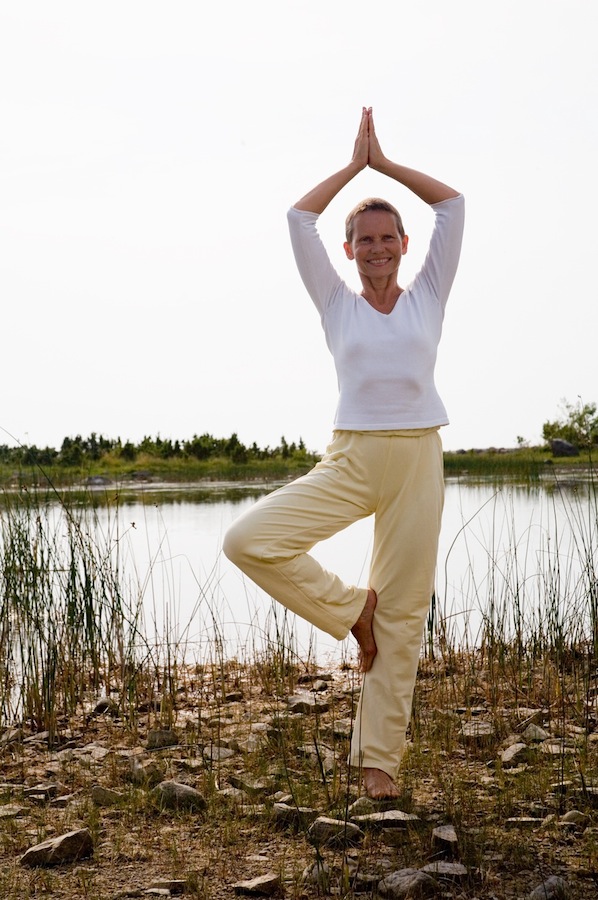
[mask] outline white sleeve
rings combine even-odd
[[[300,276],[315,306],[323,317],[338,290],[344,283],[332,265],[317,230],[316,225],[318,214],[291,208],[287,215],[293,252]]]
[[[436,297],[443,308],[445,307],[457,269],[461,248],[464,223],[464,196],[460,196],[432,205],[435,216],[435,224],[428,251],[422,267],[414,281],[424,281],[429,291]]]

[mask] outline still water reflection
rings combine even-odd
[[[459,643],[478,641],[483,618],[493,604],[502,604],[508,616],[523,603],[530,617],[542,616],[542,592],[546,592],[548,571],[551,591],[555,592],[554,573],[558,571],[558,587],[569,614],[584,615],[588,551],[598,566],[596,495],[588,484],[544,487],[497,486],[448,482],[438,562],[437,589],[439,621]],[[168,495],[141,498],[115,509],[98,509],[99,526],[112,535],[118,530],[119,551],[129,578],[142,598],[147,630],[184,644],[188,658],[203,660],[214,652],[251,658],[281,626],[281,609],[243,576],[221,553],[222,536],[231,522],[256,499],[241,492],[236,496],[168,500]],[[366,585],[374,522],[370,519],[358,523],[313,549],[314,556],[348,582]],[[288,619],[299,655],[315,654],[319,660],[355,656],[352,640],[340,644],[291,615]]]

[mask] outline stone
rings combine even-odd
[[[0,819],[12,819],[21,817],[29,812],[28,808],[15,804],[5,804],[0,806]]]
[[[490,743],[495,737],[495,730],[493,726],[490,722],[482,721],[472,721],[463,723],[461,730],[461,734],[462,738],[465,742],[483,745]]]
[[[154,760],[148,760],[140,761],[134,756],[129,759],[130,771],[130,779],[134,784],[142,786],[153,786],[159,783],[163,777],[163,772]]]
[[[324,860],[318,859],[312,864],[308,866],[303,870],[302,877],[302,883],[317,887],[319,892],[326,894],[330,893],[330,867]]]
[[[580,811],[573,809],[564,814],[561,818],[561,822],[579,827],[584,827],[588,820],[588,816]]]
[[[499,754],[502,766],[506,768],[518,765],[523,757],[527,754],[528,748],[526,743],[519,742],[508,747]]]
[[[117,703],[111,698],[107,697],[102,697],[96,704],[91,715],[97,716],[102,715],[108,715],[114,718],[119,717],[119,708]]]
[[[227,777],[232,786],[244,791],[251,797],[273,793],[278,788],[279,778],[274,775],[267,775],[257,779],[253,779],[232,773]]]
[[[149,885],[149,890],[165,890],[169,892],[169,895],[180,895],[186,892],[187,882],[182,879],[163,879],[156,879],[152,884]]]
[[[432,841],[434,848],[452,855],[456,855],[458,844],[458,837],[455,829],[453,825],[442,825],[434,828],[432,832]]]
[[[392,873],[384,878],[378,883],[377,892],[378,896],[395,900],[402,900],[402,898],[420,898],[437,897],[439,893],[439,883],[428,874],[418,869],[406,868]]]
[[[404,828],[410,825],[421,824],[421,820],[416,814],[409,814],[397,809],[392,809],[384,811],[370,813],[351,817],[352,821],[361,826],[374,826],[386,828],[390,827],[397,828]]]
[[[522,738],[528,742],[541,742],[548,739],[550,735],[545,729],[534,723],[530,723],[522,733]]]
[[[309,807],[300,807],[285,803],[278,802],[273,804],[273,813],[276,821],[281,824],[299,828],[304,828],[308,824],[314,821],[318,815],[317,810]]]
[[[324,816],[320,816],[312,823],[307,832],[307,838],[312,845],[319,846],[342,846],[360,843],[364,837],[363,831],[354,823]]]
[[[289,712],[310,714],[315,713],[323,713],[327,711],[329,707],[328,703],[323,701],[314,694],[305,692],[301,692],[289,697],[287,703]]]
[[[553,875],[532,890],[529,896],[529,900],[565,900],[569,895],[568,883],[562,877]]]
[[[235,755],[235,751],[223,745],[214,743],[206,746],[203,751],[203,758],[212,762],[220,762],[231,758]]]
[[[179,739],[176,733],[169,729],[156,729],[148,731],[147,744],[147,750],[154,750],[179,745]]]
[[[275,873],[270,872],[265,875],[257,877],[251,880],[238,882],[232,886],[236,894],[271,896],[280,892],[281,888],[281,881],[279,876]]]
[[[463,864],[456,862],[451,862],[439,860],[428,864],[422,867],[421,871],[429,875],[434,876],[439,879],[456,881],[460,881],[466,878],[469,874],[468,870]]]
[[[512,817],[507,819],[504,824],[505,828],[512,829],[517,828],[529,830],[539,826],[543,824],[543,820],[544,819],[530,816],[522,816],[518,817]]]
[[[92,786],[91,793],[91,798],[96,805],[101,807],[118,805],[120,803],[124,800],[124,795],[118,791],[97,784]]]
[[[550,443],[552,454],[556,457],[570,457],[579,456],[579,448],[575,445],[567,441],[560,439],[553,439]]]
[[[201,793],[191,786],[170,780],[165,780],[156,786],[151,793],[154,800],[161,808],[176,809],[178,810],[183,809],[193,811],[204,811],[207,807],[207,802]]]
[[[92,836],[87,828],[75,830],[45,841],[28,849],[19,860],[21,865],[32,867],[45,867],[67,863],[92,856],[94,850]]]

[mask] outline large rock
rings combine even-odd
[[[429,875],[419,870],[411,868],[407,868],[392,873],[380,881],[377,888],[378,895],[383,898],[391,898],[391,900],[401,900],[401,898],[423,898],[439,896],[440,888],[439,883]]]
[[[32,867],[57,865],[82,859],[93,855],[94,848],[91,834],[87,828],[72,831],[43,842],[28,849],[19,860],[21,865]]]
[[[568,457],[579,456],[579,448],[575,445],[567,441],[560,439],[553,439],[550,444],[553,456],[558,457]]]
[[[151,793],[153,798],[161,808],[174,809],[180,809],[200,811],[204,811],[207,806],[207,802],[201,793],[191,786],[170,780],[165,780],[156,786]]]
[[[355,824],[344,820],[339,820],[324,816],[320,816],[312,823],[307,832],[307,838],[312,845],[319,846],[337,846],[352,845],[362,842],[365,833]]]

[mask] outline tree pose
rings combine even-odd
[[[224,540],[224,553],[275,600],[340,640],[351,631],[358,644],[363,681],[351,745],[350,762],[361,769],[364,789],[374,799],[397,797],[396,777],[405,743],[424,626],[433,587],[444,494],[442,447],[438,429],[449,421],[435,386],[434,370],[445,307],[459,261],[465,207],[462,195],[436,179],[388,159],[381,150],[370,109],[364,108],[350,163],[312,189],[288,211],[291,240],[300,275],[320,315],[325,336],[337,369],[339,396],[332,439],[321,461],[306,475],[263,498],[233,523]],[[399,269],[409,241],[395,206],[377,197],[364,200],[347,216],[344,251],[356,265],[362,291],[355,292],[336,274],[317,232],[317,221],[332,199],[368,165],[411,191],[434,209],[435,225],[425,260],[414,280],[404,288],[399,285]],[[370,514],[375,516],[374,543],[367,589],[348,584],[321,567],[309,552],[316,543]]]

